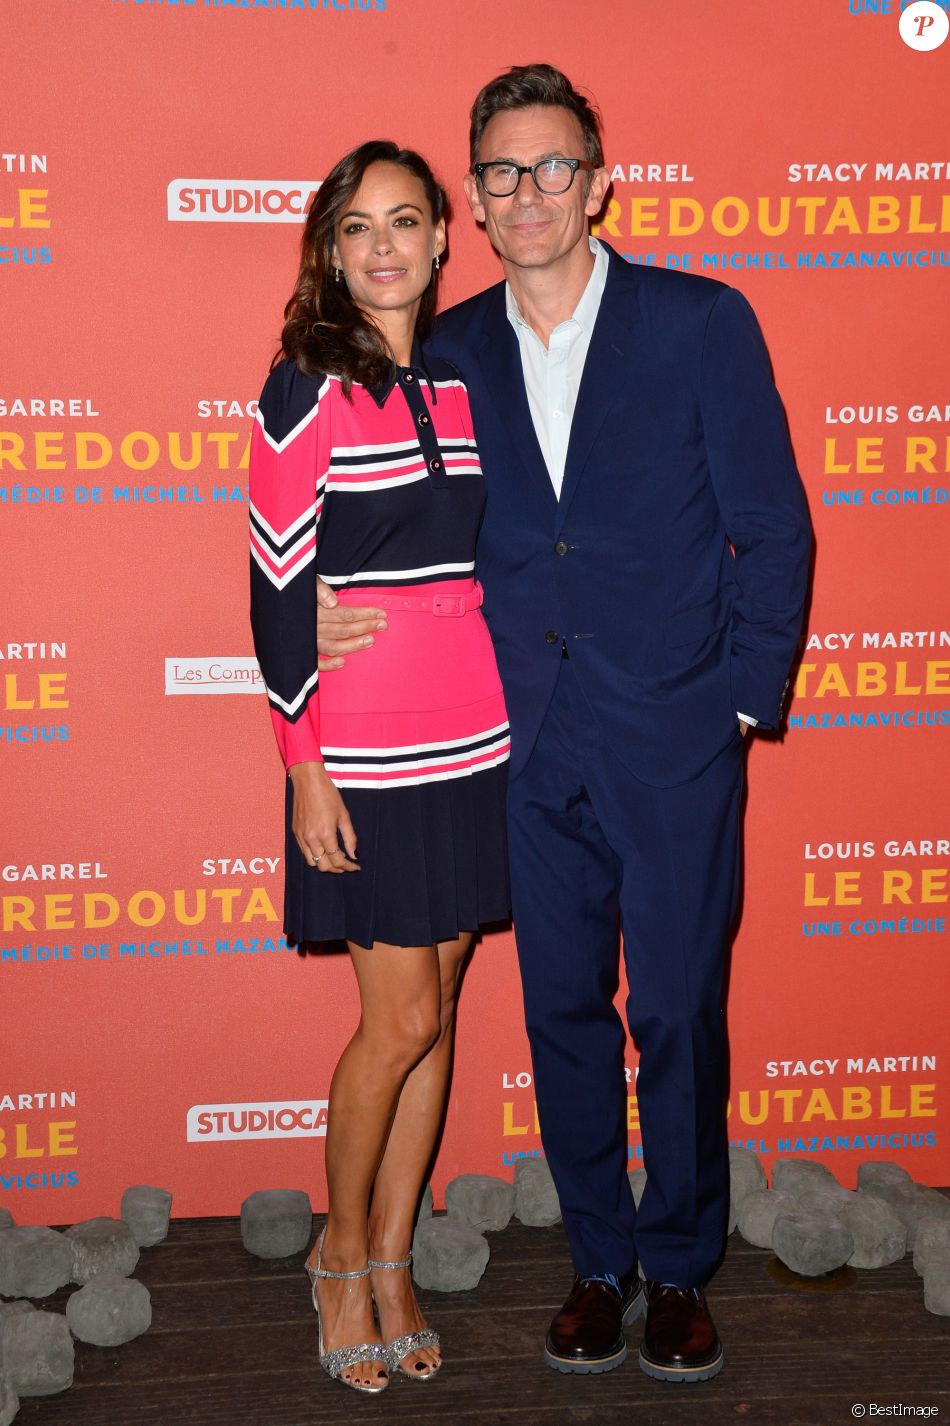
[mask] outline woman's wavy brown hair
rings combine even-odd
[[[418,153],[385,140],[370,140],[340,158],[316,193],[304,229],[301,247],[301,263],[294,291],[284,310],[285,319],[277,361],[282,355],[294,361],[307,376],[325,372],[339,377],[346,395],[354,382],[369,386],[386,379],[394,359],[377,325],[353,302],[345,282],[337,280],[332,258],[339,218],[350,204],[371,164],[382,162],[398,164],[422,182],[434,224],[447,214],[447,197],[428,164]],[[422,296],[415,333],[424,340],[437,309],[439,272],[434,267],[432,277]]]

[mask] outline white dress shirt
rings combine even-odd
[[[602,243],[589,239],[594,262],[590,278],[571,316],[553,329],[547,346],[523,317],[510,285],[506,283],[506,312],[518,340],[529,409],[538,441],[556,497],[560,499],[574,410],[592,335],[605,287],[608,273],[608,256]],[[755,726],[758,720],[738,712],[740,721]]]
[[[537,437],[556,496],[560,498],[574,409],[593,330],[607,279],[608,261],[606,250],[599,242],[589,240],[595,263],[589,281],[571,316],[553,329],[547,347],[522,316],[510,286],[506,284],[506,311],[518,339],[529,407]]]

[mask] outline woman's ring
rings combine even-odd
[[[315,852],[311,851],[312,862],[315,866],[321,856],[325,855],[325,849],[321,848],[319,852]]]

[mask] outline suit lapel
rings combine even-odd
[[[518,342],[506,313],[504,284],[494,290],[491,307],[486,317],[478,353],[484,381],[489,393],[494,416],[504,429],[506,441],[512,446],[529,475],[536,490],[553,507],[556,503],[554,491],[536,435],[527,397]]]
[[[591,338],[575,406],[558,513],[558,528],[563,523],[597,438],[608,413],[633,398],[631,358],[636,338],[635,326],[639,319],[635,274],[622,259],[609,250],[610,264],[605,288]]]

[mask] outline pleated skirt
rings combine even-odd
[[[338,787],[355,827],[359,871],[333,875],[307,864],[292,834],[293,787],[288,778],[286,807],[285,932],[290,943],[311,944],[347,939],[361,945],[428,946],[508,917],[510,908],[506,831],[508,729],[504,701],[490,639],[480,609],[444,619],[422,612],[388,612],[388,629],[377,635],[374,647],[348,657],[343,669],[320,675],[321,745],[327,771]],[[473,587],[471,579],[413,587],[412,595],[460,594]],[[366,589],[342,597],[371,607],[375,595],[394,591]]]

